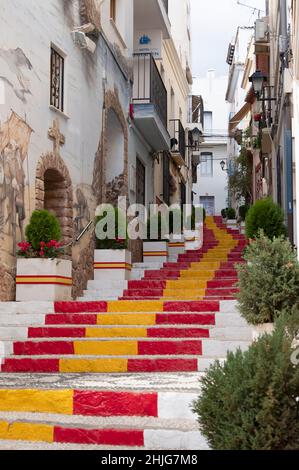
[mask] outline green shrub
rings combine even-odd
[[[234,209],[230,207],[231,208],[227,208],[226,213],[226,217],[228,220],[232,220],[236,218],[236,213],[235,209]]]
[[[60,225],[56,217],[49,212],[45,210],[40,210],[38,211],[34,211],[31,216],[30,221],[26,228],[25,232],[27,241],[29,242],[34,250],[40,250],[40,243],[42,242],[47,243],[53,240],[58,241],[61,239],[61,232]]]
[[[105,239],[101,239],[96,236],[96,249],[102,250],[107,249],[126,249],[128,245],[127,226],[125,216],[122,211],[117,208],[114,208],[114,230],[113,237],[109,238],[109,234]],[[106,231],[108,228],[107,224],[103,224],[108,214],[110,214],[109,208],[105,209],[105,205],[102,208],[101,214],[96,217],[95,222],[96,227],[98,223],[102,223]],[[125,234],[123,233],[125,229]]]
[[[195,206],[192,206],[192,212],[191,216],[188,216],[186,220],[186,226],[188,229],[195,230],[196,226],[196,210]],[[202,207],[202,216],[203,222],[205,222],[206,216],[206,211],[204,207]]]
[[[253,343],[246,352],[229,353],[226,361],[223,365],[216,361],[201,380],[201,396],[193,405],[193,410],[197,415],[201,431],[213,450],[295,450],[299,448],[299,430],[298,407],[296,399],[299,395],[299,366],[295,367],[291,360],[296,350],[293,341],[298,331],[298,312],[297,317],[290,320],[283,318],[279,321],[273,334],[263,336]]]
[[[159,212],[155,214],[148,218],[147,225],[147,237],[149,241],[168,241],[169,239],[169,227],[167,223],[167,221],[164,215]],[[152,226],[152,231],[156,231],[158,227],[158,237],[156,238],[152,237],[151,228]]]
[[[180,220],[181,226],[181,234],[183,230],[183,212],[182,210],[178,208],[179,209],[175,209],[169,212],[169,233],[172,234],[179,235],[175,229],[176,227],[174,226],[177,220]]]
[[[250,208],[247,214],[246,219],[246,234],[247,238],[255,238],[258,234],[259,230],[262,229],[268,238],[278,237],[282,235],[286,235],[286,228],[284,222],[284,215],[283,211],[280,206],[274,203],[271,198],[267,198],[258,201]]]
[[[239,217],[243,223],[245,221],[247,214],[250,208],[248,205],[244,205],[239,207]]]
[[[221,215],[224,220],[227,216],[227,207],[226,209],[222,209],[221,211]]]
[[[282,237],[276,238],[272,240],[264,236],[261,232],[259,237],[249,245],[245,251],[244,257],[248,264],[239,264],[237,268],[239,281],[238,284],[240,291],[237,295],[239,302],[239,309],[242,316],[251,324],[257,324],[273,322],[284,308],[294,305],[299,299],[299,265],[295,254],[289,241]]]

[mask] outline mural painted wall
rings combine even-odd
[[[0,277],[0,300],[14,299],[15,256],[17,243],[24,237],[24,229],[31,213],[35,208],[48,207],[58,216],[65,230],[65,238],[72,239],[86,226],[93,216],[97,203],[102,201],[101,182],[105,180],[105,150],[102,144],[109,130],[103,126],[105,117],[104,104],[107,93],[111,94],[118,103],[118,117],[124,129],[123,133],[128,133],[128,123],[127,118],[131,96],[130,68],[129,63],[112,36],[103,37],[100,33],[101,23],[101,8],[106,11],[109,0],[49,0],[43,3],[32,0],[5,0],[0,12],[1,45],[0,50]],[[74,295],[79,295],[85,287],[88,278],[92,278],[93,237],[90,232],[72,251],[74,275]],[[64,109],[62,113],[50,105],[50,56],[52,46],[64,57]],[[92,38],[97,47],[94,54],[79,48],[73,42],[71,31],[88,21],[96,25]],[[121,159],[123,185],[121,191],[127,190],[127,154],[125,150],[117,158]],[[61,138],[51,134],[55,125]],[[126,27],[132,28],[133,18]],[[126,140],[124,150],[129,146]],[[11,26],[19,24],[17,29]]]

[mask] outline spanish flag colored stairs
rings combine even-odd
[[[204,230],[204,244],[202,250],[181,255],[177,263],[167,263],[160,271],[147,271],[143,280],[129,282],[128,289],[118,301],[56,302],[52,311],[46,313],[22,314],[11,316],[0,315],[0,337],[4,342],[5,356],[1,363],[0,410],[0,443],[13,442],[16,449],[20,440],[59,446],[72,445],[135,448],[164,448],[185,449],[206,448],[198,430],[195,418],[191,416],[190,405],[197,394],[193,392],[198,382],[198,372],[202,372],[216,359],[224,359],[228,350],[246,349],[250,343],[251,333],[243,319],[237,314],[234,300],[236,277],[235,263],[242,262],[242,255],[246,242],[243,236],[226,229],[219,218],[208,218]],[[66,387],[51,388],[51,375],[58,382],[64,377],[71,377],[72,382]],[[76,388],[74,375],[90,378],[92,386]],[[194,377],[192,392],[181,389],[189,377]],[[175,374],[175,392],[169,385]],[[130,388],[124,387],[125,377],[129,378]],[[178,428],[168,425],[178,419]],[[156,376],[156,386],[150,385]],[[136,391],[141,381],[142,391]],[[103,385],[104,380],[109,382],[108,387]],[[18,339],[11,342],[11,336]]]

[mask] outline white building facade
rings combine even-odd
[[[204,141],[200,147],[200,163],[198,167],[198,176],[197,183],[193,186],[194,196],[194,202],[203,204],[208,215],[220,215],[222,210],[228,206],[227,175],[227,129],[228,107],[225,101],[225,97],[227,77],[215,77],[215,70],[210,70],[205,78],[196,80],[193,89],[195,93],[200,92],[203,98],[204,106]],[[221,162],[226,163],[223,171],[221,167]]]

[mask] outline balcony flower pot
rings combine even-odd
[[[179,255],[185,253],[185,239],[183,235],[180,238],[177,234],[176,236],[172,235],[171,234],[168,244],[168,256],[170,260],[177,261]]]
[[[265,324],[254,325],[252,328],[252,339],[253,341],[257,341],[259,338],[265,334],[272,334],[275,326],[274,323],[263,323]]]
[[[168,256],[168,249],[167,245],[168,245],[167,241],[162,241],[158,240],[160,241],[144,241],[143,244],[143,259],[144,263],[161,263],[167,262]]]
[[[129,280],[132,267],[131,252],[126,248],[124,249],[96,249],[94,253],[94,280],[100,281],[115,280],[121,280],[119,281]]]
[[[58,301],[71,300],[72,282],[72,261],[56,258],[52,259],[44,258],[17,258],[16,290],[16,301]]]

